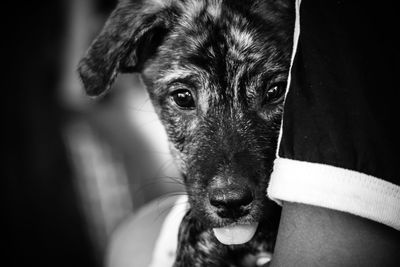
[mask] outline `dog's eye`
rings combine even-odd
[[[276,103],[281,100],[284,94],[286,87],[286,83],[284,82],[279,82],[281,83],[276,83],[271,85],[268,90],[266,94],[264,99],[263,104],[270,103]]]
[[[195,107],[195,102],[191,92],[189,90],[183,89],[179,89],[181,90],[174,91],[171,95],[171,96],[173,100],[180,108],[187,109],[194,109]]]

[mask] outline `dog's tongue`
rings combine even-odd
[[[257,229],[258,223],[254,223],[256,224],[246,224],[230,226],[219,228],[213,228],[213,231],[215,236],[221,244],[230,245],[242,244],[251,240],[251,239],[254,235]]]

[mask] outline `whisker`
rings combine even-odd
[[[159,208],[159,213],[156,218],[157,219],[161,218],[159,217],[161,216],[172,209],[172,207],[182,205],[188,205],[188,201],[184,201],[176,203],[178,202],[173,203],[170,207],[166,207],[162,209]],[[169,193],[165,195],[158,198],[159,202],[159,203],[165,199],[170,197],[181,196],[186,195],[185,191],[182,195],[182,193]]]
[[[139,108],[137,108],[133,106],[127,106],[128,109],[135,112],[145,113],[149,113],[156,114],[156,112],[155,111],[147,110],[143,110]]]

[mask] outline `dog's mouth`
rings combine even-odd
[[[206,212],[208,220],[207,225],[211,228],[214,235],[219,242],[225,245],[238,245],[247,243],[253,238],[257,231],[260,219],[263,218],[264,201],[261,201],[263,193],[253,190],[249,190],[250,194],[244,191],[245,186],[239,186],[233,189],[231,185],[219,190],[211,190],[207,196],[208,199],[205,204]]]
[[[251,224],[235,224],[224,227],[218,228],[213,228],[213,232],[218,241],[223,244],[228,245],[237,245],[246,243],[252,239],[256,232],[258,226],[258,222]]]
[[[241,213],[237,211],[228,213],[225,214],[231,215],[235,215],[242,214],[238,217],[228,217],[222,218],[214,213],[214,216],[218,218],[219,225],[213,225],[212,227],[213,233],[217,240],[221,243],[225,245],[238,245],[246,243],[250,241],[256,233],[259,223],[259,214],[258,208],[254,207],[254,205],[250,205],[244,210],[247,212]]]

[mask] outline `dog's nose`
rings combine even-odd
[[[244,207],[248,205],[253,201],[253,194],[248,186],[231,185],[222,187],[212,188],[209,193],[209,200],[211,205],[217,209],[217,213],[220,217],[225,218],[235,218],[243,216],[247,211]]]

